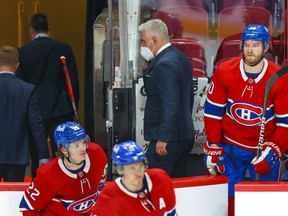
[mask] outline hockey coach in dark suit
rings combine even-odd
[[[64,122],[73,120],[73,110],[67,89],[63,69],[60,58],[61,56],[65,56],[75,99],[77,106],[79,99],[79,87],[78,74],[75,59],[71,47],[67,44],[53,39],[49,37],[49,26],[47,16],[41,13],[36,13],[31,17],[29,31],[32,41],[19,49],[19,62],[20,64],[16,74],[20,78],[35,85],[36,96],[39,103],[41,116],[42,116],[45,128],[51,140],[53,154],[58,150],[54,141],[54,129],[60,124]]]
[[[170,44],[169,40],[168,31],[165,23],[158,19],[145,22],[139,28],[141,35],[141,54],[148,62],[148,66],[144,73],[143,79],[147,96],[144,118],[144,137],[146,141],[150,141],[147,151],[147,157],[149,164],[149,168],[155,167],[164,169],[171,177],[185,177],[185,170],[186,160],[194,144],[194,128],[192,120],[193,94],[192,69],[189,60],[179,51]]]

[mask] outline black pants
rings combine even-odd
[[[151,141],[147,150],[146,154],[148,162],[148,168],[160,168],[166,171],[171,178],[185,177],[186,175],[186,170],[187,160],[192,149],[194,145],[194,139],[195,138],[183,141],[172,142],[168,142],[167,145],[166,149],[168,153],[166,156],[161,156],[157,155],[155,146],[157,141]]]
[[[10,164],[0,164],[0,182],[3,177],[4,182],[24,182],[26,167],[26,165]]]

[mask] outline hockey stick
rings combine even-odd
[[[65,76],[67,88],[68,90],[72,105],[75,117],[75,122],[78,124],[80,124],[80,121],[77,109],[72,87],[69,74],[68,70],[65,56],[61,56],[60,58],[62,63]]]
[[[266,83],[264,98],[264,103],[262,109],[262,115],[260,129],[259,139],[258,141],[257,154],[256,158],[258,159],[261,155],[262,150],[262,146],[264,142],[264,137],[266,118],[266,111],[267,105],[268,95],[272,86],[277,80],[283,76],[288,73],[288,66],[284,67],[279,70],[270,77]],[[256,173],[255,179],[258,180],[258,176]]]

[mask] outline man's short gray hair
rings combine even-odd
[[[158,19],[153,19],[144,23],[139,26],[139,31],[143,31],[147,32],[147,33],[152,35],[153,33],[158,35],[161,39],[169,41],[169,39],[168,30],[166,25],[162,20]]]

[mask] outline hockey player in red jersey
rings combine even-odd
[[[172,183],[172,181],[165,171],[157,168],[147,169],[147,163],[144,151],[133,141],[127,141],[114,146],[112,154],[112,160],[117,171],[121,177],[120,177],[109,183],[105,186],[95,205],[92,209],[93,215],[102,216],[137,216],[139,215],[144,216],[148,215],[159,216],[175,216],[177,215],[175,207],[176,202],[174,190]]]
[[[205,104],[204,119],[208,141],[204,147],[204,151],[205,163],[208,171],[212,174],[222,174],[229,177],[229,188],[228,190],[230,198],[234,196],[234,186],[237,182],[245,180],[247,170],[249,170],[250,180],[254,180],[255,172],[259,174],[259,181],[279,181],[281,154],[287,152],[288,138],[288,93],[287,86],[288,80],[287,75],[276,81],[270,90],[267,106],[264,139],[264,143],[262,147],[262,152],[259,158],[255,158],[258,147],[264,94],[266,81],[281,68],[272,62],[263,58],[269,47],[269,36],[267,28],[263,25],[250,24],[245,30],[242,35],[242,39],[241,48],[243,56],[226,61],[219,65],[212,77],[211,83],[208,90],[207,99]]]
[[[48,163],[42,166],[38,169],[36,177],[27,189],[20,203],[20,210],[24,216],[63,216],[90,215],[90,209],[94,204],[103,186],[106,179],[106,173],[105,169],[107,161],[107,157],[101,147],[95,143],[91,143],[83,128],[79,125],[73,122],[67,122],[60,125],[55,129],[54,138],[59,150],[59,156]]]

